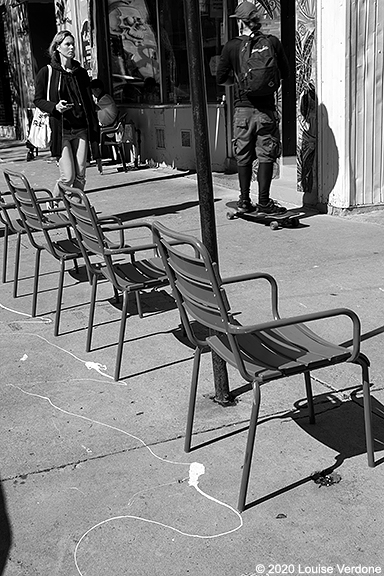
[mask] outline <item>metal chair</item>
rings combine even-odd
[[[77,259],[82,257],[82,253],[70,231],[71,227],[69,220],[64,214],[65,208],[45,206],[53,200],[53,194],[47,189],[33,189],[27,179],[23,174],[4,169],[4,177],[10,191],[24,229],[32,246],[36,251],[35,260],[34,281],[32,301],[32,317],[36,316],[41,253],[44,249],[61,263],[57,297],[54,328],[54,335],[58,336],[65,270],[67,261],[74,261],[75,270],[78,272]],[[67,235],[57,236],[58,229],[64,231]],[[44,194],[39,197],[40,191]],[[55,232],[54,237],[51,232]]]
[[[105,126],[100,129],[100,147],[102,152],[103,147],[108,147],[113,149],[120,159],[123,167],[124,172],[128,172],[125,151],[125,142],[123,141],[122,134],[124,134],[127,113],[126,113],[117,117],[117,119],[112,126]],[[102,173],[102,162],[100,162],[99,169],[100,173]]]
[[[122,292],[123,298],[118,345],[114,377],[115,381],[119,380],[128,306],[128,298],[130,293],[134,293],[139,317],[143,316],[140,298],[140,291],[150,290],[169,284],[161,260],[158,256],[137,259],[137,255],[141,252],[148,252],[157,249],[151,238],[150,243],[131,246],[125,242],[125,231],[139,228],[151,231],[150,223],[142,222],[111,225],[105,226],[97,216],[86,195],[81,191],[59,183],[59,188],[70,220],[75,231],[76,237],[80,246],[92,285],[91,302],[89,316],[86,347],[87,352],[91,350],[91,345],[96,299],[97,285],[100,278],[105,279],[112,283],[116,295]],[[119,245],[112,246],[105,234],[106,230],[117,232],[121,235]],[[98,261],[94,262],[87,252],[99,257]]]
[[[201,352],[208,347],[238,370],[241,376],[252,385],[253,399],[238,505],[239,512],[244,511],[260,402],[260,386],[268,382],[298,374],[304,374],[310,422],[315,423],[310,371],[345,362],[361,365],[368,466],[374,466],[374,457],[371,418],[371,403],[369,377],[369,360],[360,351],[360,322],[357,315],[349,309],[341,308],[294,317],[280,318],[278,307],[278,287],[275,279],[269,274],[253,273],[221,279],[216,262],[212,262],[207,249],[198,239],[170,230],[158,222],[153,222],[153,228],[155,241],[164,264],[186,333],[191,343],[196,347],[194,358],[185,443],[185,451],[190,452]],[[227,284],[247,281],[253,279],[264,279],[270,284],[273,321],[243,326],[232,315],[230,303],[224,288]],[[338,316],[347,316],[352,321],[353,335],[353,345],[350,349],[328,342],[309,329],[305,323]],[[197,337],[190,319],[214,331],[204,339]],[[183,244],[184,249],[170,244],[175,241]]]
[[[21,236],[26,232],[21,219],[16,217],[17,209],[10,193],[11,192],[0,193],[0,221],[4,228],[3,260],[2,267],[2,282],[7,283],[7,264],[8,258],[9,238],[10,234],[17,234],[16,247],[13,286],[13,298],[17,297],[18,280],[20,256]]]

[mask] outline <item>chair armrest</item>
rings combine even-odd
[[[240,282],[257,279],[264,279],[268,281],[270,285],[271,289],[271,301],[272,313],[275,320],[280,319],[280,315],[278,309],[278,286],[276,281],[274,277],[267,273],[248,273],[246,274],[229,277],[222,279],[222,283],[223,285]]]
[[[113,248],[105,249],[105,254],[110,256],[122,254],[133,254],[137,252],[149,250],[157,248],[156,244],[151,243],[149,244],[144,244],[132,246],[125,246],[117,248]]]
[[[53,194],[52,193],[49,189],[41,188],[34,188],[33,190],[36,194],[42,192],[48,195],[49,199],[51,199],[53,198]],[[38,202],[43,201],[47,201],[47,200],[46,196],[45,198],[37,198],[37,200]]]
[[[279,319],[254,325],[248,325],[244,326],[232,324],[228,325],[228,332],[235,335],[251,333],[255,331],[264,330],[299,324],[339,316],[346,316],[351,319],[353,326],[353,335],[351,356],[348,360],[348,362],[352,362],[356,360],[360,353],[361,329],[361,324],[359,318],[356,313],[349,309],[345,308],[337,308],[303,315]]]
[[[136,228],[145,227],[151,230],[152,230],[151,224],[148,222],[144,222],[143,221],[139,222],[121,223],[115,225],[113,224],[110,226],[110,230],[117,230],[121,229],[123,230],[128,229],[132,229]]]
[[[0,192],[0,207],[4,208],[5,209],[9,208],[13,208],[16,206],[14,202],[13,198],[10,192],[6,191],[4,192]]]
[[[122,226],[123,224],[122,220],[118,217],[113,215],[111,216],[107,216],[103,217],[103,216],[98,217],[98,222],[103,226],[105,225],[103,224],[108,224],[111,222],[119,225]]]
[[[4,199],[0,199],[0,208],[6,210],[16,209],[16,205],[13,201],[9,202],[5,202]]]
[[[152,225],[148,222],[142,221],[140,222],[136,222],[113,224],[108,224],[108,227],[106,228],[102,225],[103,232],[107,231],[110,232],[116,231],[120,231],[121,234],[120,239],[120,245],[118,249],[123,251],[120,253],[133,253],[131,246],[125,246],[125,240],[124,231],[130,229],[145,228],[149,229],[152,233]],[[143,245],[137,249],[141,250],[152,249],[157,252],[157,246],[154,241],[152,234],[152,243]],[[126,250],[127,248],[131,250],[127,252]],[[116,254],[115,250],[113,254]]]

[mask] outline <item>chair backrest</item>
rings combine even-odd
[[[60,260],[63,255],[63,249],[68,255],[80,252],[72,240],[69,229],[69,222],[59,216],[53,212],[46,208],[41,208],[53,199],[51,192],[45,188],[33,189],[28,180],[23,174],[8,170],[4,170],[4,176],[15,204],[24,228],[33,247],[37,249],[45,249],[49,251],[51,255]],[[70,243],[64,246],[63,242],[64,238],[61,234],[57,235],[56,230],[66,230],[66,237]],[[45,242],[42,242],[42,237],[36,238],[36,232],[42,232],[43,236]],[[44,195],[39,197],[37,193]],[[55,234],[50,236],[54,230]]]
[[[230,320],[230,306],[224,290],[222,286],[217,264],[213,263],[206,248],[197,238],[170,230],[158,222],[153,222],[152,227],[155,241],[162,259],[179,311],[187,336],[194,345],[202,345],[203,341],[196,337],[190,319],[191,318],[206,327],[216,331],[226,333],[228,324]]]
[[[12,213],[17,209],[15,204],[10,193],[4,193],[0,191],[0,222],[5,226],[11,231],[14,232],[16,231],[12,220]]]
[[[12,196],[13,200],[29,239],[31,243],[34,247],[39,247],[33,234],[36,230],[43,231],[45,227],[46,221],[34,191],[26,177],[20,173],[5,169],[4,172],[4,177]],[[46,239],[51,247],[51,240],[49,236]],[[53,245],[52,250],[54,251]]]
[[[66,208],[68,217],[74,230],[78,244],[80,248],[87,268],[89,272],[93,273],[97,272],[98,267],[93,264],[88,253],[97,255],[103,258],[112,276],[114,275],[110,256],[105,251],[108,247],[108,241],[99,223],[96,212],[85,194],[79,189],[58,182],[58,187],[63,201]]]
[[[40,207],[36,201],[35,195],[27,179],[23,174],[8,170],[4,170],[4,177],[12,196],[15,206],[18,208],[20,215],[27,225],[32,229],[42,229],[41,223],[43,218],[42,212]]]

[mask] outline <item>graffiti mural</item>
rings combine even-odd
[[[258,14],[261,20],[262,25],[261,29],[263,33],[268,34],[272,34],[280,38],[281,34],[280,21],[280,0],[258,0],[256,5],[258,9]]]
[[[157,42],[154,31],[151,25],[149,12],[146,0],[109,0],[108,4],[112,70],[114,97],[117,101],[136,101],[141,92],[140,86],[146,78],[153,78],[155,83],[159,83],[159,63]]]
[[[13,104],[14,124],[15,137],[22,140],[25,137],[28,126],[27,113],[27,109],[31,107],[34,94],[34,66],[31,53],[29,39],[29,28],[26,4],[6,5],[3,18],[5,36],[11,40],[6,43],[7,58],[9,70],[11,95]]]
[[[316,190],[317,184],[316,151],[317,147],[317,113],[318,107],[315,86],[316,86],[315,51],[315,34],[316,0],[297,0],[296,60],[297,128],[297,155],[298,177],[298,189],[305,194],[310,194]]]
[[[315,26],[316,20],[316,0],[296,0],[296,99],[297,121],[297,152],[298,190],[304,193],[303,202],[312,203],[309,194],[316,194],[317,184],[317,120],[318,106],[315,87],[316,83],[316,30]],[[281,17],[280,0],[258,0],[257,4],[259,8],[262,24],[262,31],[280,37],[280,23]],[[281,110],[281,92],[278,96],[278,109]]]

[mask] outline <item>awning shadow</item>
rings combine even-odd
[[[150,217],[158,217],[170,214],[176,214],[182,211],[195,207],[199,205],[199,201],[189,201],[183,203],[166,205],[138,210],[134,210],[118,213],[114,213],[114,215],[120,218],[124,222],[140,219],[144,219]]]
[[[177,174],[171,174],[143,179],[137,180],[127,181],[111,186],[111,185],[95,188],[91,188],[86,190],[87,195],[97,192],[107,191],[107,190],[131,187],[132,186],[139,186],[142,184],[146,184],[154,182],[162,181],[171,180],[182,178],[190,175],[195,172],[188,171]]]

